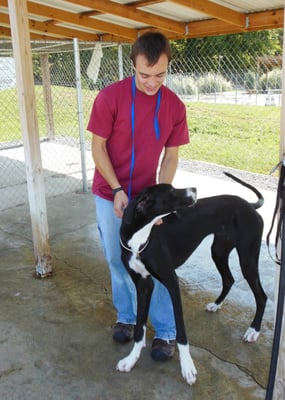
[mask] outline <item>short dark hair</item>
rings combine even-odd
[[[135,67],[135,62],[138,55],[144,55],[146,58],[150,66],[151,66],[157,63],[160,56],[164,53],[167,57],[169,63],[171,60],[171,50],[169,42],[167,38],[161,32],[156,32],[148,31],[138,37],[132,47],[130,57]]]

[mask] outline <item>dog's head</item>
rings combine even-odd
[[[124,212],[122,223],[122,225],[128,224],[134,225],[138,228],[155,219],[176,211],[182,208],[194,205],[197,199],[196,188],[189,188],[177,189],[169,184],[158,184],[146,188],[130,202]]]

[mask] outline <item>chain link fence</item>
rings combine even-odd
[[[93,102],[98,90],[119,79],[131,75],[133,71],[129,57],[130,45],[79,43],[75,39],[74,43],[54,43],[36,42],[32,43],[36,100],[42,159],[47,197],[65,193],[90,189],[94,167],[91,152],[91,134],[85,131]],[[248,37],[230,35],[223,40],[197,39],[172,42],[173,58],[169,68],[166,84],[172,89],[186,102],[205,102],[230,104],[234,107],[239,104],[280,107],[281,98],[281,74],[282,46],[270,53],[253,39],[248,47]],[[21,133],[16,86],[15,68],[10,41],[0,41],[0,170],[0,211],[27,202],[27,192],[24,153]],[[246,52],[241,44],[247,42]],[[276,30],[278,35],[283,36],[281,30]]]

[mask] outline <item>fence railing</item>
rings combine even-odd
[[[77,49],[75,41],[71,47],[64,44],[57,46],[57,53],[52,53],[42,46],[40,51],[33,51],[33,61],[41,150],[47,197],[80,190],[88,190],[92,180],[94,166],[90,149],[91,134],[82,130],[86,127],[92,105],[98,90],[115,81],[133,73],[129,56],[130,45],[103,44],[105,45],[79,43]],[[245,57],[236,57],[234,48],[219,49],[219,55],[212,55],[213,51],[205,52],[203,57],[194,57],[190,48],[188,53],[178,54],[176,47],[165,83],[187,102],[231,103],[233,107],[239,104],[266,106],[280,106],[281,96],[281,54],[275,56],[253,52]],[[27,201],[25,165],[21,134],[16,86],[15,67],[11,50],[1,51],[0,43],[0,172],[0,210],[21,204]],[[78,69],[80,73],[80,85],[78,86]],[[76,50],[79,57],[76,65]]]

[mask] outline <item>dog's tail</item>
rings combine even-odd
[[[257,209],[261,207],[264,203],[264,198],[262,195],[256,188],[240,179],[228,172],[225,172],[224,170],[224,174],[240,184],[246,187],[251,190],[257,195],[258,199],[259,200],[255,203],[251,203],[254,208]]]

